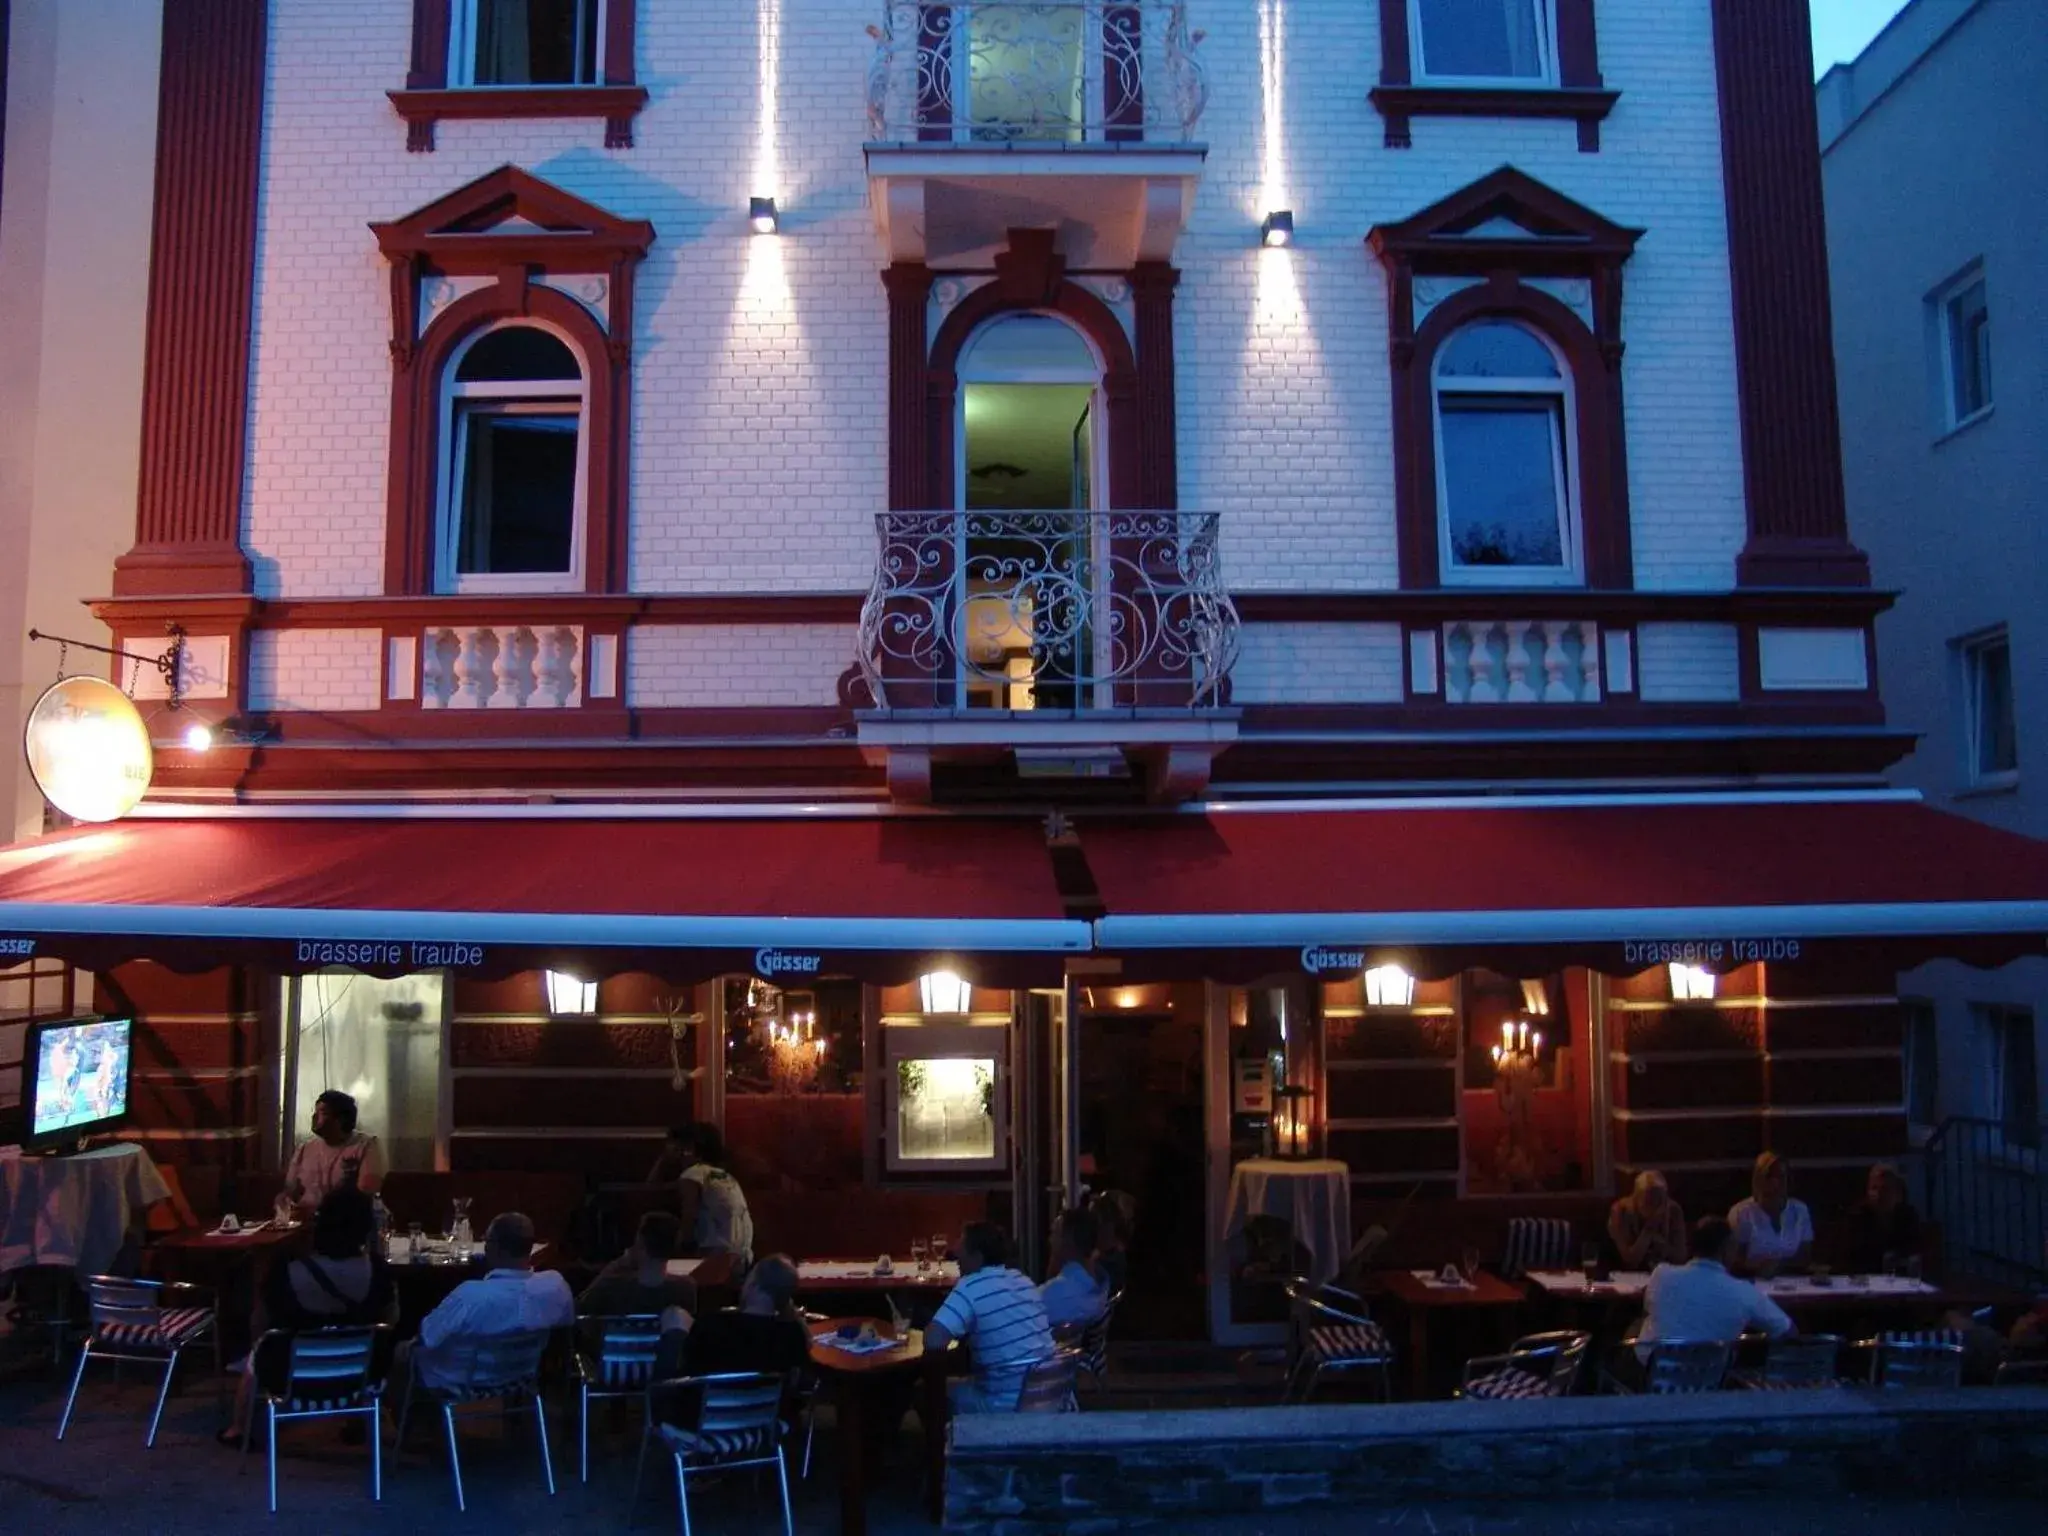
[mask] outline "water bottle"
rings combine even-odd
[[[381,1194],[372,1194],[372,1204],[374,1243],[374,1253],[388,1257],[389,1252],[390,1214],[381,1199]]]

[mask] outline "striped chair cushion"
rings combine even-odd
[[[525,1402],[537,1393],[537,1381],[529,1379],[499,1383],[474,1383],[451,1387],[421,1387],[422,1395],[437,1403],[462,1404],[502,1400],[509,1405]]]
[[[593,1386],[606,1389],[632,1390],[644,1387],[653,1379],[654,1363],[652,1356],[622,1358],[601,1354],[578,1353],[577,1364],[581,1379]]]
[[[1385,1333],[1374,1323],[1317,1327],[1309,1330],[1307,1352],[1320,1362],[1383,1359],[1391,1355]]]
[[[1531,1269],[1560,1269],[1569,1267],[1572,1231],[1570,1222],[1563,1218],[1515,1217],[1508,1220],[1501,1272],[1507,1278],[1518,1278]]]
[[[1778,1392],[1818,1390],[1837,1386],[1837,1382],[1829,1379],[1779,1380],[1761,1376],[1744,1375],[1738,1379],[1743,1386],[1753,1390]]]
[[[329,1395],[303,1395],[274,1400],[279,1413],[313,1413],[353,1408],[366,1408],[378,1400],[383,1392],[381,1383]]]
[[[660,1435],[673,1452],[686,1456],[735,1457],[754,1455],[767,1456],[771,1454],[781,1425],[723,1431],[693,1431],[662,1423],[659,1427]]]
[[[1547,1379],[1516,1368],[1506,1367],[1476,1378],[1463,1386],[1462,1395],[1468,1398],[1484,1400],[1498,1400],[1542,1398],[1553,1395]]]
[[[1879,1344],[1892,1343],[1943,1345],[1961,1348],[1965,1346],[1965,1336],[1962,1331],[1951,1329],[1928,1329],[1922,1330],[1887,1331],[1878,1335]]]
[[[110,1346],[167,1349],[181,1347],[204,1335],[213,1320],[211,1311],[203,1308],[163,1309],[151,1323],[106,1321],[98,1324],[95,1331],[96,1341]]]

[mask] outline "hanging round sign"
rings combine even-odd
[[[149,787],[153,772],[153,754],[147,728],[134,703],[119,687],[103,679],[82,675],[62,678],[43,693],[28,716],[23,743],[29,768],[37,787],[55,808],[79,822],[105,822],[119,819],[135,807]]]

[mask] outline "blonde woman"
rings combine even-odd
[[[1727,1217],[1734,1234],[1736,1268],[1765,1278],[1781,1271],[1803,1270],[1809,1262],[1815,1234],[1808,1206],[1789,1194],[1789,1164],[1775,1152],[1765,1152],[1756,1159],[1752,1175],[1752,1197],[1736,1204]]]
[[[1670,1196],[1664,1175],[1647,1169],[1638,1175],[1630,1195],[1614,1201],[1606,1227],[1622,1270],[1650,1270],[1663,1263],[1682,1264],[1689,1260],[1689,1236],[1683,1211]]]

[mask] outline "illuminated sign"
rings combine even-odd
[[[62,678],[43,693],[29,714],[24,735],[25,755],[35,784],[53,807],[76,821],[111,822],[128,814],[148,790],[153,772],[153,754],[146,726],[134,703],[113,683],[87,675]]]
[[[756,951],[754,958],[754,969],[759,976],[768,977],[784,974],[815,975],[821,971],[822,955],[781,951],[771,948],[763,948]]]

